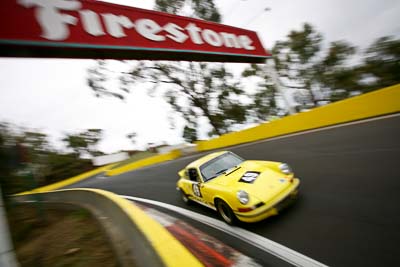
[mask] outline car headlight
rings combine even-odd
[[[286,174],[286,175],[290,174],[294,173],[293,172],[289,165],[285,163],[284,163],[280,165],[279,166],[279,167],[282,173]]]
[[[247,204],[249,201],[249,196],[247,192],[243,190],[241,190],[237,192],[237,197],[241,204]]]

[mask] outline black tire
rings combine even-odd
[[[217,200],[216,203],[216,207],[218,212],[221,217],[226,223],[230,225],[234,225],[237,219],[235,215],[232,210],[227,203],[222,200]]]
[[[190,205],[191,203],[190,199],[188,197],[184,192],[183,190],[178,190],[180,191],[180,195],[182,200],[186,205]]]

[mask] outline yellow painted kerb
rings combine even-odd
[[[58,189],[83,180],[92,176],[106,171],[116,164],[111,164],[101,167],[95,169],[67,179],[48,185],[34,189],[30,191],[26,191],[15,195],[22,195],[36,193],[46,192]]]
[[[137,226],[146,236],[160,257],[166,265],[171,267],[178,266],[186,267],[187,266],[203,266],[203,264],[195,257],[177,240],[161,225],[153,219],[148,216],[144,211],[136,206],[132,203],[110,192],[96,189],[91,189],[91,190],[103,195],[114,201],[118,205],[122,208],[125,212]]]
[[[119,163],[110,164],[81,174],[46,186],[41,187],[28,191],[23,192],[16,195],[22,195],[26,194],[46,192],[64,187],[83,180],[100,173],[105,172],[106,175],[111,176],[118,175],[122,173],[134,170],[140,168],[175,159],[181,156],[180,150],[174,150],[169,153],[158,155],[140,160],[134,162],[114,169],[111,168]]]
[[[113,193],[105,190],[84,188],[78,188],[74,189],[65,189],[52,191],[52,192],[75,191],[86,191],[98,194],[110,200],[118,206],[128,215],[131,220],[146,237],[149,241],[165,265],[171,267],[185,267],[189,266],[193,267],[204,266],[201,262],[160,224],[150,217],[141,209],[128,200],[124,199]],[[34,192],[37,193],[47,193],[45,192]]]
[[[118,175],[122,173],[134,170],[140,168],[156,164],[175,159],[181,156],[181,154],[179,150],[174,150],[170,152],[169,153],[157,155],[143,159],[125,165],[118,168],[113,169],[106,172],[106,175],[111,176]]]

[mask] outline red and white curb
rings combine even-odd
[[[128,196],[120,195],[122,197],[129,200],[145,203],[164,208],[185,216],[226,233],[239,239],[247,243],[279,258],[295,266],[310,267],[326,267],[328,266],[282,245],[254,233],[238,227],[230,226],[223,222],[210,217],[187,210],[176,206],[152,200]]]
[[[244,266],[256,267],[261,266],[252,259],[218,240],[191,226],[185,222],[169,215],[146,206],[135,203],[137,205],[142,209],[151,217],[161,224],[179,241],[205,266],[213,266],[218,267],[229,266],[233,267]]]

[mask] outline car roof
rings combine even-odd
[[[204,156],[192,162],[188,165],[187,164],[186,168],[197,168],[204,164],[205,163],[225,153],[230,152],[228,151],[218,151]]]

